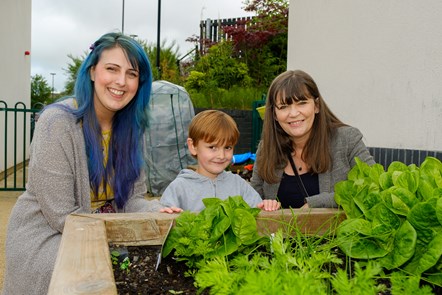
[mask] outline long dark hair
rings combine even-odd
[[[310,135],[304,148],[301,157],[311,167],[311,171],[315,173],[322,173],[328,170],[332,164],[329,145],[330,139],[335,129],[341,126],[346,126],[332,112],[328,107],[323,99],[315,82],[311,76],[300,70],[290,70],[281,74],[274,79],[269,88],[266,100],[265,115],[262,134],[262,140],[260,144],[260,152],[257,156],[257,164],[260,177],[269,183],[275,183],[279,181],[276,170],[287,166],[287,153],[294,151],[294,143],[291,138],[282,128],[276,120],[275,109],[278,97],[282,97],[284,103],[289,105],[300,100],[314,99],[315,103],[319,110],[315,117]]]

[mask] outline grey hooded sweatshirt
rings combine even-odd
[[[161,204],[167,207],[176,207],[196,212],[200,211],[205,208],[202,199],[209,198],[215,197],[224,200],[231,196],[242,196],[245,202],[251,207],[256,207],[262,200],[259,194],[242,178],[238,175],[224,171],[213,180],[190,169],[183,169],[178,175],[175,180],[171,182],[164,192],[160,200]]]

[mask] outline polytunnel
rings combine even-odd
[[[150,102],[148,127],[146,131],[145,153],[146,167],[146,179],[148,192],[156,196],[160,196],[171,181],[177,176],[181,169],[186,168],[190,165],[196,164],[196,160],[193,158],[188,150],[186,142],[188,135],[188,127],[195,114],[192,102],[186,90],[182,87],[166,81],[154,81],[152,85],[152,90]]]

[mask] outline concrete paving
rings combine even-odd
[[[9,217],[11,210],[15,203],[17,199],[22,193],[22,191],[0,191],[0,291],[2,290],[4,278],[5,262],[5,245],[7,225]],[[7,187],[13,187],[13,181],[12,177],[8,177],[7,182]],[[22,179],[21,177],[22,173],[18,171],[17,177],[16,179],[17,183],[22,183]],[[4,181],[3,178],[0,182],[1,185],[4,186]]]
[[[7,224],[9,216],[11,210],[14,205],[17,198],[22,192],[0,192],[0,290],[2,289],[5,266],[5,246],[6,234]]]

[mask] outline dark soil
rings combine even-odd
[[[110,245],[111,251],[117,249],[121,254],[119,258],[121,262],[125,257],[129,257],[131,263],[129,267],[129,271],[120,269],[120,263],[114,265],[114,274],[118,295],[149,294],[155,295],[160,294],[197,294],[198,289],[194,285],[194,279],[185,275],[188,268],[185,263],[174,260],[171,255],[162,259],[157,270],[155,269],[157,264],[158,256],[161,250],[161,246],[146,246],[118,247]],[[433,294],[442,295],[442,287],[431,286]],[[377,281],[384,284],[388,290],[391,286],[389,280]],[[336,265],[330,265],[328,271],[336,273]],[[205,289],[200,295],[205,295],[209,294],[209,290]],[[381,294],[392,294],[387,291]],[[346,256],[341,256],[344,261]],[[340,251],[337,250],[339,256]]]
[[[148,294],[152,295],[159,294],[197,294],[197,289],[193,284],[193,277],[185,277],[185,273],[188,269],[184,263],[175,261],[170,255],[162,260],[157,270],[155,270],[157,262],[158,255],[161,249],[160,246],[136,246],[119,248],[121,253],[127,250],[127,254],[120,255],[120,260],[124,259],[125,255],[129,257],[131,264],[128,271],[120,269],[119,265],[114,265],[114,273],[118,294],[122,295],[131,294]],[[114,246],[111,246],[111,252],[112,250]]]

